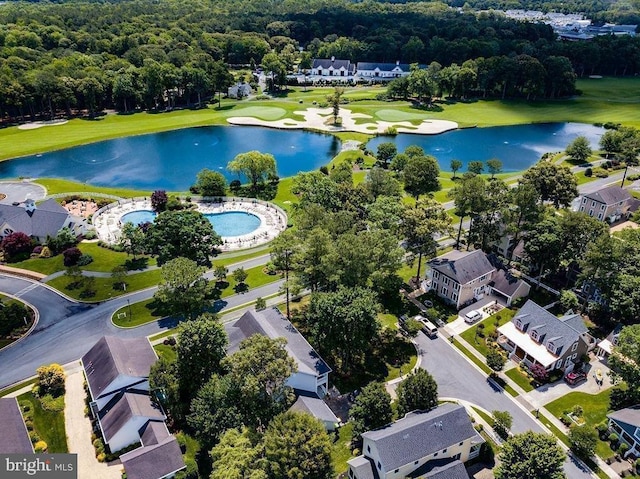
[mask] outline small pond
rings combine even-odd
[[[423,148],[427,154],[432,155],[438,160],[441,170],[451,171],[450,163],[453,158],[463,162],[462,172],[466,171],[467,163],[471,161],[486,161],[495,157],[503,162],[503,172],[509,172],[525,170],[538,161],[543,153],[563,151],[578,135],[588,137],[592,148],[597,149],[599,140],[605,129],[588,124],[572,123],[548,123],[546,124],[536,124],[464,129],[456,130],[433,136],[409,134],[399,134],[393,137],[385,136],[376,137],[367,143],[367,148],[374,152],[379,144],[385,142],[394,142],[400,152],[410,145],[417,145]]]

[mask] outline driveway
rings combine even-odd
[[[69,452],[78,454],[78,479],[121,479],[122,466],[119,460],[108,464],[98,462],[91,439],[92,430],[90,419],[84,414],[85,408],[84,399],[86,395],[83,385],[84,377],[78,362],[71,369],[67,369],[65,404],[65,425]]]
[[[448,323],[446,327],[448,331],[458,335],[490,316],[491,315],[482,309],[497,302],[497,303],[506,308],[506,302],[501,298],[492,295],[488,295],[480,300],[460,310],[458,314],[458,318],[450,323]],[[477,310],[481,312],[482,318],[471,324],[465,322],[464,315],[473,310]]]
[[[46,189],[41,185],[29,182],[7,181],[2,181],[0,184],[0,193],[1,193],[7,196],[0,200],[0,203],[9,205],[15,202],[23,202],[26,198],[30,198],[34,200],[39,200],[45,197],[46,193]]]

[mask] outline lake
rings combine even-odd
[[[335,136],[299,130],[279,130],[259,127],[237,126],[212,126],[193,128],[115,139],[7,161],[0,163],[0,178],[29,177],[50,177],[67,179],[99,186],[136,188],[141,189],[163,189],[171,191],[186,191],[196,180],[197,173],[204,168],[220,172],[230,180],[237,179],[237,175],[227,172],[226,166],[237,154],[253,150],[272,154],[276,159],[278,174],[282,177],[293,176],[299,172],[312,170],[326,164],[339,152],[341,143]],[[55,134],[55,128],[46,129],[46,134]]]
[[[467,163],[471,161],[484,161],[494,158],[502,160],[504,173],[525,170],[538,161],[544,153],[563,151],[577,136],[584,136],[590,141],[592,149],[598,149],[598,142],[605,129],[588,124],[572,123],[550,123],[548,124],[536,124],[464,129],[450,131],[436,136],[408,134],[399,134],[392,137],[386,136],[376,137],[367,143],[368,149],[375,153],[379,144],[385,142],[394,142],[401,153],[409,145],[417,145],[423,148],[427,154],[432,155],[438,160],[441,170],[451,171],[450,163],[453,158],[464,162],[461,171],[466,171]]]
[[[238,178],[226,170],[227,163],[240,153],[252,150],[273,154],[276,159],[278,174],[282,177],[292,176],[301,171],[310,171],[328,163],[340,150],[340,141],[333,136],[300,130],[283,130],[244,126],[210,126],[184,129],[111,140],[23,158],[0,162],[0,178],[33,177],[50,177],[67,179],[99,186],[185,191],[195,182],[197,173],[204,168],[221,172],[230,180]],[[604,129],[587,124],[557,123],[463,129],[436,135],[400,134],[394,137],[382,136],[374,138],[366,144],[373,152],[381,142],[394,141],[400,151],[413,144],[423,147],[425,152],[437,157],[442,170],[450,171],[450,159],[459,159],[465,164],[470,161],[497,158],[502,160],[504,172],[524,170],[539,160],[542,153],[564,150],[571,141],[581,135],[587,136],[595,149]],[[55,134],[54,128],[47,130],[47,134]]]

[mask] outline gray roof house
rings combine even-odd
[[[166,416],[160,407],[154,402],[149,394],[149,384],[148,380],[151,367],[157,359],[154,349],[146,338],[123,339],[107,336],[102,338],[81,358],[91,397],[91,413],[96,418],[105,443],[111,452],[116,452],[140,441],[141,447],[122,455],[121,460],[129,479],[161,479],[171,477],[185,466],[180,448],[175,439],[168,431],[165,424]]]
[[[452,463],[463,463],[478,456],[484,439],[476,432],[464,407],[456,404],[446,403],[428,412],[416,411],[409,413],[403,418],[379,429],[363,433],[362,455],[348,461],[349,469],[348,475],[352,479],[395,479],[409,477],[421,478],[434,477],[444,477],[457,479],[461,472],[458,464],[447,466]],[[444,472],[449,470],[451,476]]]
[[[505,349],[510,352],[510,358],[518,362],[524,361],[528,366],[539,364],[548,370],[561,369],[569,372],[573,367],[588,350],[594,342],[580,314],[567,314],[559,318],[529,299],[510,322],[498,327],[499,336],[498,343]]]
[[[276,307],[264,309],[260,311],[248,310],[236,321],[225,325],[229,340],[227,351],[230,355],[238,350],[242,340],[246,339],[255,334],[260,334],[273,339],[281,337],[287,339],[286,350],[296,363],[299,370],[289,378],[288,383],[293,389],[322,397],[326,394],[328,387],[328,375],[331,369],[304,337]]]
[[[32,454],[34,451],[19,405],[16,398],[0,398],[0,423],[2,432],[0,435],[0,453],[7,454]]]
[[[76,234],[81,234],[83,225],[82,219],[73,216],[64,208],[53,199],[47,200],[36,206],[34,199],[27,198],[24,202],[24,206],[19,206],[0,204],[0,239],[14,232],[22,232],[41,243],[45,241],[49,236],[53,237],[63,228],[67,227]]]
[[[640,456],[640,404],[634,406],[615,411],[607,415],[610,429],[618,434],[619,438],[629,446],[629,449],[625,456],[633,454],[636,457]]]
[[[289,411],[303,412],[311,415],[322,422],[327,431],[332,431],[336,429],[340,422],[340,421],[324,400],[319,398],[300,395],[294,404],[290,407]]]
[[[331,59],[314,59],[312,64],[311,75],[325,77],[341,77],[345,78],[353,76],[355,72],[355,64],[352,64],[350,60],[336,59],[332,56]]]
[[[411,66],[408,64],[403,64],[398,61],[395,63],[380,63],[358,62],[356,70],[357,72],[356,76],[360,79],[372,81],[385,80],[390,80],[409,75]]]
[[[623,219],[628,219],[631,213],[637,210],[640,205],[640,201],[631,196],[629,192],[617,185],[612,185],[591,193],[584,194],[578,201],[577,206],[573,206],[575,210],[583,212],[602,221],[613,223]]]

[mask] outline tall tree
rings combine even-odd
[[[487,160],[486,165],[487,163],[487,168],[490,174],[492,179],[494,178],[496,174],[498,174],[502,171],[502,167],[503,167],[502,163],[499,159],[495,158],[494,158]]]
[[[237,429],[228,429],[221,437],[219,443],[214,446],[210,453],[213,464],[213,470],[209,479],[267,479],[267,473],[261,469],[260,459],[262,446],[261,444],[254,444],[254,435],[247,428]]]
[[[341,98],[344,93],[344,89],[336,87],[331,95],[327,96],[327,100],[330,105],[332,109],[333,121],[337,125],[339,116]]]
[[[576,179],[569,168],[546,161],[542,161],[527,170],[523,175],[522,183],[530,184],[538,193],[538,198],[540,202],[551,201],[557,209],[561,206],[568,207],[574,199],[578,196],[577,183]]]
[[[628,404],[635,404],[640,398],[640,325],[635,324],[623,327],[619,334],[617,342],[610,357],[610,362],[613,368],[614,377],[622,379],[626,385],[624,391],[624,395]]]
[[[146,238],[144,233],[140,227],[130,222],[126,222],[122,227],[118,241],[119,246],[128,254],[132,254],[134,261],[137,255],[144,253],[146,245]]]
[[[585,163],[591,155],[592,153],[589,142],[587,138],[583,136],[579,136],[570,143],[567,147],[565,151],[568,156],[573,160],[580,163]]]
[[[556,437],[546,434],[530,432],[526,432],[509,438],[503,445],[499,457],[500,463],[494,472],[496,479],[529,479],[534,477],[538,479],[566,479],[563,466],[566,455],[558,445]]]
[[[397,149],[396,145],[392,142],[383,142],[378,145],[376,153],[376,157],[377,161],[382,167],[387,168],[397,154]]]
[[[272,154],[265,153],[261,153],[257,151],[249,151],[251,152],[242,153],[236,156],[233,160],[229,162],[227,167],[231,172],[245,175],[251,183],[254,192],[257,191],[258,184],[264,182],[269,175],[276,176],[276,161]]]
[[[433,377],[424,369],[419,368],[401,382],[397,389],[398,403],[398,415],[403,416],[407,413],[416,410],[431,410],[438,406],[438,391],[437,384]]]
[[[195,190],[201,195],[207,197],[216,197],[225,196],[227,186],[227,182],[225,178],[221,173],[204,168],[197,174],[197,178],[195,186]]]
[[[451,178],[455,179],[456,177],[456,172],[460,170],[461,169],[463,165],[462,161],[456,159],[452,159],[450,164],[450,168],[453,173],[453,177]]]
[[[448,197],[454,200],[455,210],[455,214],[460,217],[456,243],[456,248],[459,248],[463,222],[465,217],[473,213],[477,213],[482,210],[485,195],[486,181],[480,176],[471,175],[463,177],[461,182],[448,192]]]
[[[467,171],[470,173],[477,174],[475,175],[480,175],[484,169],[484,163],[481,161],[469,161],[467,165]]]
[[[182,316],[192,320],[200,314],[208,303],[206,297],[207,281],[203,276],[205,270],[193,261],[186,258],[179,257],[166,262],[162,267],[162,281],[153,297],[164,305],[169,315]]]
[[[421,194],[431,193],[439,190],[441,186],[438,178],[440,173],[439,167],[436,159],[433,156],[427,155],[425,156],[410,156],[403,170],[404,186],[405,190],[417,200]]]
[[[514,188],[510,189],[509,194],[509,200],[510,208],[507,217],[506,232],[512,236],[511,245],[508,250],[507,254],[507,258],[510,263],[513,256],[513,252],[520,240],[522,232],[528,230],[530,226],[536,223],[540,218],[543,209],[538,205],[538,194],[535,188],[529,183],[520,183]]]
[[[382,383],[373,382],[364,387],[350,410],[350,418],[353,424],[352,438],[360,442],[362,433],[372,430],[390,423],[393,418],[393,412],[391,406],[391,398]]]
[[[271,244],[271,252],[270,254],[271,260],[277,269],[285,273],[285,281],[286,303],[287,318],[291,320],[290,307],[290,272],[294,270],[294,257],[299,250],[299,243],[292,230],[286,230],[277,237]]]

